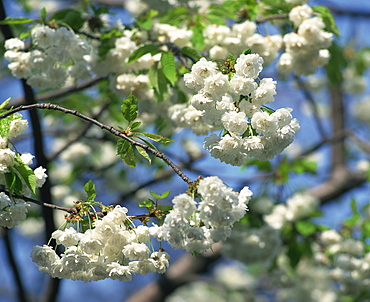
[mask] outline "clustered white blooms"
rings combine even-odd
[[[44,89],[55,88],[64,85],[68,78],[76,80],[79,79],[85,80],[91,76],[91,69],[86,57],[91,51],[91,47],[85,39],[82,39],[77,35],[65,27],[55,29],[48,26],[39,24],[34,27],[31,32],[32,44],[30,51],[26,51],[24,42],[17,38],[10,39],[5,42],[5,47],[6,51],[4,56],[10,63],[8,66],[14,76],[18,78],[27,79],[27,83],[32,87],[43,90]]]
[[[326,65],[330,57],[330,54],[327,48],[330,46],[333,40],[333,34],[325,31],[325,25],[321,17],[313,16],[313,9],[306,4],[294,7],[289,14],[289,20],[293,23],[295,28],[297,28],[297,32],[293,32],[286,34],[283,38],[283,43],[285,47],[285,51],[281,56],[278,62],[278,70],[284,74],[287,74],[293,71],[298,75],[309,75],[315,73],[317,66],[322,66]]]
[[[226,257],[240,261],[246,264],[255,264],[259,262],[267,263],[276,257],[281,247],[281,241],[279,232],[267,225],[265,225],[257,229],[239,223],[234,227],[230,237],[225,242],[221,253]]]
[[[278,204],[274,206],[270,214],[264,215],[264,219],[266,223],[275,229],[281,229],[285,223],[289,221],[292,222],[296,221],[303,217],[308,216],[312,211],[316,209],[319,203],[318,199],[305,192],[294,194],[294,195],[286,201],[286,204]]]
[[[235,73],[229,81],[228,75],[224,74],[217,69],[216,63],[202,58],[192,66],[192,72],[184,75],[184,79],[186,86],[197,91],[188,105],[175,105],[169,109],[169,114],[174,122],[181,127],[188,127],[197,134],[206,134],[213,130],[224,130],[224,135],[220,137],[214,133],[204,139],[204,147],[215,157],[226,163],[237,166],[243,165],[250,156],[260,160],[272,159],[275,155],[283,151],[293,140],[300,128],[297,119],[292,119],[291,108],[281,108],[270,114],[263,106],[272,102],[276,93],[276,82],[271,78],[257,79],[262,69],[263,59],[257,54],[242,55],[237,58],[235,66]]]
[[[34,156],[28,153],[21,154],[14,151],[10,148],[9,140],[14,138],[24,133],[28,126],[27,120],[20,119],[22,116],[18,113],[13,115],[12,119],[6,127],[5,123],[8,121],[3,121],[2,129],[8,128],[8,130],[4,136],[0,136],[0,184],[6,186],[7,183],[5,177],[5,173],[18,173],[16,167],[22,164],[29,166],[33,163],[32,160]],[[9,198],[4,192],[0,192],[0,226],[11,228],[17,225],[26,218],[29,204],[20,199]],[[44,168],[41,166],[33,170],[36,177],[36,187],[41,187],[44,183],[47,176]],[[30,196],[31,192],[27,185],[22,181],[22,194],[25,196]]]
[[[175,248],[180,248],[190,252],[202,252],[208,249],[216,242],[223,241],[230,235],[233,224],[244,216],[247,210],[247,205],[253,193],[245,186],[240,193],[237,193],[227,186],[216,176],[211,176],[200,180],[197,191],[200,196],[200,201],[197,203],[194,198],[186,194],[182,194],[173,198],[173,209],[165,218],[163,225],[160,227],[159,238],[167,241]]]
[[[65,249],[64,253],[59,257],[53,248],[47,245],[34,247],[32,252],[31,257],[41,271],[49,274],[55,278],[66,278],[75,280],[92,281],[102,280],[107,278],[116,279],[123,281],[130,281],[133,274],[164,273],[169,264],[169,257],[168,253],[160,251],[155,251],[151,252],[147,244],[150,240],[151,231],[149,227],[143,225],[133,228],[126,226],[129,221],[126,214],[129,211],[124,207],[117,206],[100,220],[95,221],[92,229],[88,229],[85,233],[81,233],[72,228],[68,228],[62,231],[58,230],[52,234],[52,238],[56,239],[57,244],[64,245]]]

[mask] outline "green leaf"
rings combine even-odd
[[[164,193],[160,194],[159,195],[155,193],[152,191],[150,191],[150,194],[157,199],[162,199],[168,197],[169,193],[170,195],[170,190],[166,191]],[[153,195],[154,194],[156,195]]]
[[[45,7],[43,7],[40,11],[41,19],[44,23],[46,20],[47,12]]]
[[[123,101],[124,104],[121,107],[121,111],[123,116],[129,123],[137,118],[138,105],[138,101],[136,97],[130,91],[130,94],[128,98],[124,100]]]
[[[136,150],[138,151],[140,155],[144,157],[144,158],[148,160],[149,164],[151,164],[151,159],[146,151],[146,150],[139,146],[135,146]]]
[[[164,143],[168,143],[174,141],[170,139],[157,134],[148,133],[144,132],[145,133],[141,133],[141,134],[150,139],[157,142]]]
[[[326,66],[327,75],[331,84],[334,86],[338,86],[342,83],[343,79],[342,73],[343,69],[347,66],[347,62],[345,57],[344,55],[344,51],[343,47],[334,42],[333,42],[331,46],[327,49],[330,51],[330,58],[328,63]]]
[[[8,99],[6,99],[2,104],[1,102],[0,109],[1,110],[2,110],[6,107],[7,107],[10,102],[11,98],[10,96]]]
[[[318,12],[320,17],[322,18],[324,23],[325,23],[325,30],[334,34],[339,37],[340,35],[339,31],[336,25],[334,18],[332,14],[328,8],[324,6],[314,6],[316,7],[312,7],[313,11]]]
[[[298,220],[295,225],[297,230],[301,235],[305,236],[309,236],[315,233],[317,228],[316,227],[316,226],[312,221],[308,220]]]
[[[22,181],[21,180],[17,174],[13,169],[12,167],[8,167],[8,169],[11,171],[4,174],[5,176],[6,184],[10,194],[11,195],[14,193],[19,193],[22,191],[23,187]]]
[[[154,19],[159,13],[158,11],[151,9],[150,10],[146,12],[143,16],[138,19],[136,19],[136,24],[142,28],[146,30],[149,30],[152,26]]]
[[[117,155],[120,155],[121,159],[127,163],[125,164],[127,164],[132,167],[136,167],[136,162],[135,157],[134,150],[131,144],[127,141],[123,139],[119,139],[117,143]]]
[[[130,127],[131,130],[135,130],[135,129],[139,128],[142,123],[143,122],[133,122]]]
[[[177,74],[175,64],[175,59],[173,54],[170,50],[168,53],[163,52],[161,58],[161,63],[164,76],[167,78],[171,85],[172,86],[174,86],[177,80]]]
[[[36,188],[37,178],[34,173],[34,172],[30,167],[19,160],[20,161],[17,161],[18,164],[14,166],[15,170],[17,170],[19,174],[21,179],[23,180],[34,195],[36,195]]]
[[[87,195],[86,201],[89,202],[94,201],[96,197],[96,189],[95,185],[93,181],[89,180],[84,186],[84,190],[86,191]]]
[[[145,200],[141,202],[138,204],[140,208],[141,207],[151,207],[155,205],[155,202],[152,200],[149,199]]]
[[[354,227],[357,223],[358,222],[360,221],[361,217],[362,216],[358,213],[354,213],[351,217],[345,220],[344,219],[343,225],[349,228],[350,228]]]
[[[139,139],[141,140],[150,147],[155,150],[157,150],[157,148],[150,142],[140,137]]]
[[[167,88],[167,80],[163,73],[162,69],[158,69],[158,64],[154,64],[149,70],[148,75],[150,84],[154,89],[154,94],[157,101],[160,102],[164,100],[166,96],[168,91]]]
[[[52,20],[54,19],[62,23],[68,24],[71,27],[75,30],[79,30],[82,27],[86,20],[85,19],[82,15],[82,12],[79,11],[75,9],[69,8],[65,9],[63,9],[58,11],[52,15],[50,19]]]
[[[251,54],[252,52],[252,50],[250,49],[245,49],[245,51],[244,49],[242,53],[245,55]]]
[[[181,49],[181,54],[183,54],[185,56],[190,58],[195,61],[199,61],[202,56],[198,53],[198,51],[190,47],[186,46]]]
[[[127,64],[131,63],[137,60],[146,54],[149,53],[153,55],[154,55],[160,52],[160,51],[157,45],[153,44],[147,44],[149,45],[145,45],[137,49],[130,54]]]
[[[197,24],[197,25],[191,27],[190,29],[193,33],[191,39],[192,44],[196,47],[195,48],[199,50],[199,51],[203,50],[205,44],[203,32],[203,28],[201,25]]]
[[[156,207],[163,212],[168,212],[172,210],[173,208],[173,206],[163,205],[159,205],[161,206]]]
[[[36,22],[38,21],[29,18],[25,18],[23,17],[21,18],[5,18],[5,19],[0,21],[0,25],[7,25],[20,24],[24,24]]]
[[[169,24],[175,26],[179,25],[183,23],[187,20],[190,20],[191,16],[188,11],[188,10],[185,6],[181,6],[173,9],[167,9],[165,13],[159,18],[160,23],[163,24]]]
[[[317,163],[306,158],[300,158],[294,160],[291,165],[291,170],[296,173],[300,174],[305,173],[309,173],[315,175],[316,173],[317,167]]]
[[[152,191],[149,191],[152,196],[156,199],[161,199],[160,195]]]

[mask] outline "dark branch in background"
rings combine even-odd
[[[321,136],[325,141],[326,137],[326,136],[324,128],[318,113],[318,109],[315,101],[312,95],[305,85],[305,84],[300,77],[296,76],[295,75],[295,80],[299,88],[300,88],[306,99],[310,104],[313,111],[313,114],[316,126]]]
[[[9,237],[10,230],[6,228],[2,227],[0,227],[0,236],[4,238],[6,252],[9,264],[11,266],[14,276],[15,281],[17,286],[17,291],[18,301],[21,302],[28,302],[27,295],[24,288],[22,281],[20,272],[18,268],[16,259],[14,257],[15,253],[13,252],[13,248],[12,248],[10,236]]]
[[[80,118],[98,126],[103,129],[120,138],[124,139],[134,146],[138,146],[151,153],[155,156],[161,159],[167,163],[174,171],[177,174],[187,183],[190,185],[192,182],[189,177],[188,177],[180,170],[178,166],[173,163],[165,154],[154,149],[145,144],[136,141],[128,136],[122,132],[110,126],[104,124],[92,118],[78,112],[79,111],[67,109],[58,105],[47,103],[38,104],[33,104],[21,106],[15,108],[1,115],[0,114],[0,119],[4,118],[13,114],[20,111],[26,110],[30,110],[30,112],[33,112],[32,108],[33,109],[53,110],[60,111],[66,114],[70,114]],[[50,200],[48,199],[42,199],[45,200]]]
[[[56,152],[50,156],[48,157],[49,161],[53,161],[56,158],[65,150],[71,145],[74,143],[78,142],[88,131],[91,128],[92,124],[90,123],[86,125],[74,138],[70,140],[62,147]],[[99,118],[104,111],[108,108],[109,102],[110,101],[106,102],[105,102],[98,113],[92,118],[95,119]]]
[[[49,100],[50,99],[54,99],[63,97],[71,93],[80,91],[87,88],[91,87],[95,85],[106,78],[102,77],[95,77],[82,82],[81,82],[68,86],[62,88],[58,90],[48,92],[39,94],[40,95],[35,96],[35,101],[38,102],[44,102]],[[14,107],[25,104],[25,99],[23,96],[15,99],[11,100],[10,106]]]
[[[285,19],[289,18],[289,14],[276,14],[274,15],[270,15],[266,17],[258,19],[259,20],[255,20],[256,23],[259,24],[270,21],[278,19]]]

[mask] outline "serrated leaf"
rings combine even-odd
[[[173,87],[177,80],[177,74],[175,64],[175,59],[173,54],[170,50],[168,53],[163,52],[161,56],[161,62],[163,73]]]
[[[161,195],[156,193],[152,191],[149,191],[152,196],[156,199],[161,199]]]
[[[160,102],[164,100],[167,94],[167,80],[163,73],[162,69],[158,69],[158,64],[154,64],[149,70],[148,75],[150,84],[154,89],[154,94],[157,101]]]
[[[139,146],[135,146],[136,150],[138,151],[140,155],[144,157],[144,158],[148,160],[149,164],[151,164],[151,159],[146,151],[146,150]]]
[[[136,121],[138,122],[133,122],[130,127],[131,130],[134,130],[140,127],[142,123],[143,122],[140,122]]]
[[[132,167],[136,167],[136,163],[134,150],[131,144],[127,141],[123,139],[119,139],[117,142],[117,155],[119,155],[123,161],[125,161],[128,165]]]
[[[5,18],[5,19],[0,21],[0,25],[5,25],[20,24],[24,24],[36,22],[37,21],[29,18],[25,18],[23,17],[21,18]]]
[[[191,40],[192,44],[197,49],[200,51],[203,50],[205,44],[203,32],[203,28],[199,24],[197,25],[190,28],[190,29],[193,33],[190,40]]]
[[[159,13],[158,11],[151,9],[149,11],[145,13],[145,15],[136,20],[136,24],[146,30],[149,30],[151,27],[153,23],[154,19]]]
[[[94,201],[96,197],[96,189],[95,185],[93,181],[89,180],[84,186],[84,189],[87,194],[86,202]]]
[[[136,119],[137,117],[138,105],[138,101],[136,97],[130,91],[130,94],[128,98],[124,100],[123,101],[124,104],[121,107],[121,111],[124,118],[129,122],[130,122]]]
[[[26,184],[33,194],[36,195],[36,188],[37,178],[34,173],[34,172],[28,165],[18,162],[18,164],[14,166],[15,170],[19,172],[20,177]]]
[[[150,139],[157,142],[164,143],[168,143],[174,141],[170,139],[157,134],[148,133],[144,132],[145,133],[141,133],[141,134]]]
[[[160,52],[160,51],[157,45],[153,44],[147,44],[149,45],[145,45],[137,49],[130,54],[127,64],[131,63],[137,60],[146,54],[149,53],[152,55],[154,55]]]
[[[151,207],[155,205],[155,202],[149,199],[145,200],[141,202],[138,204],[140,208],[141,207]]]
[[[190,58],[195,61],[199,61],[202,56],[198,53],[198,51],[190,47],[186,46],[181,49],[181,53],[185,56]]]
[[[14,193],[19,193],[22,191],[23,187],[21,179],[19,177],[12,167],[8,167],[8,169],[11,171],[4,174],[8,190],[11,196]]]
[[[325,30],[334,34],[339,37],[340,35],[338,28],[336,25],[334,18],[332,14],[328,8],[324,6],[314,6],[316,7],[312,7],[313,11],[318,12],[323,21],[325,25]]]
[[[43,7],[40,11],[41,19],[44,23],[46,20],[47,12],[45,7]]]
[[[155,150],[157,150],[157,148],[150,142],[140,137],[139,139],[141,140],[150,147]]]

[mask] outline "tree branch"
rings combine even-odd
[[[140,147],[166,162],[174,171],[177,174],[189,185],[193,183],[188,176],[187,176],[180,170],[178,166],[173,163],[165,154],[156,150],[145,144],[136,141],[132,138],[123,133],[123,132],[112,127],[104,124],[75,110],[70,110],[55,104],[45,103],[36,103],[38,104],[22,105],[11,110],[1,115],[0,116],[0,120],[15,113],[20,111],[27,110],[40,109],[45,110],[53,110],[60,111],[66,114],[70,114],[89,122],[96,125],[105,130],[109,132],[115,136],[124,139],[130,143],[131,145]]]

